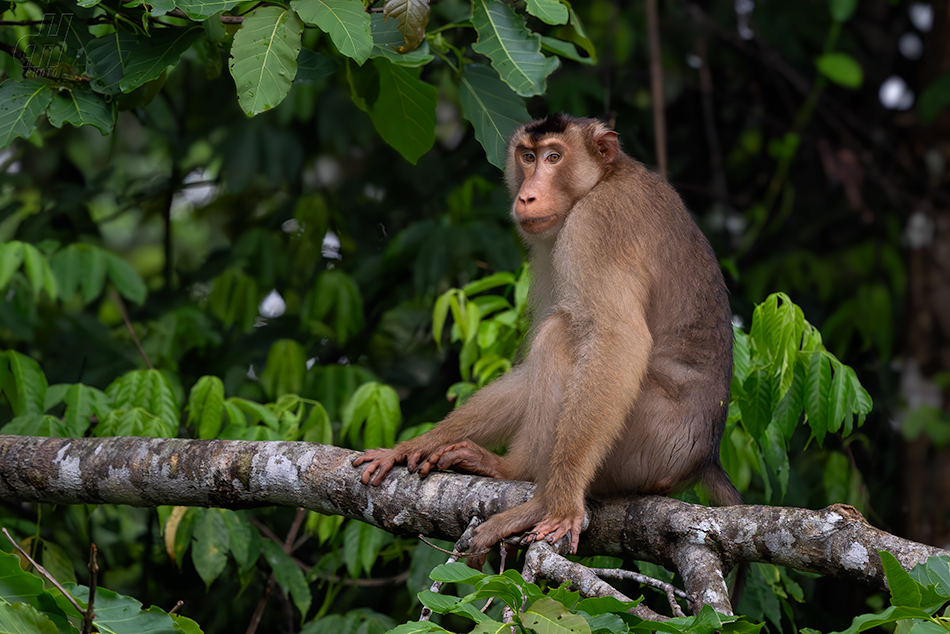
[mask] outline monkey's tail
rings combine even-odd
[[[718,460],[708,466],[701,481],[707,488],[712,502],[718,506],[728,506],[739,505],[743,503],[742,497],[731,481],[728,475]],[[750,565],[746,562],[740,562],[736,567],[730,598],[730,602],[735,614],[746,582]]]

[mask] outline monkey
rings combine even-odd
[[[403,464],[423,477],[438,468],[508,480],[536,482],[534,496],[522,505],[491,516],[477,528],[471,552],[484,552],[505,537],[527,531],[522,544],[544,539],[553,544],[569,533],[569,551],[575,554],[586,510],[585,498],[643,494],[669,494],[699,481],[718,505],[736,505],[743,501],[720,463],[719,447],[727,416],[732,369],[733,321],[726,286],[711,246],[667,181],[621,150],[617,133],[595,119],[556,114],[518,127],[507,143],[505,178],[512,199],[511,216],[528,249],[531,284],[527,303],[531,320],[523,357],[512,369],[475,393],[429,432],[389,449],[370,449],[353,461],[354,468],[365,464],[361,482],[378,487],[395,464]],[[508,445],[503,456],[488,450],[485,446]]]

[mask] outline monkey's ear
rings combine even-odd
[[[620,152],[619,148],[618,135],[615,131],[609,130],[603,130],[598,133],[595,138],[598,148],[599,153],[605,164],[609,164],[615,160]]]

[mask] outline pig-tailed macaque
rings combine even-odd
[[[711,247],[668,182],[619,150],[617,134],[596,120],[556,114],[524,125],[514,132],[507,145],[506,183],[513,197],[512,216],[530,251],[531,285],[528,304],[533,324],[523,360],[510,371],[482,389],[430,431],[391,449],[371,449],[355,460],[353,466],[366,464],[361,482],[378,487],[395,464],[404,464],[423,478],[434,469],[445,469],[502,479],[536,482],[536,493],[527,503],[494,515],[477,528],[471,550],[481,553],[506,536],[527,531],[525,542],[546,538],[552,544],[570,532],[570,551],[575,553],[585,514],[585,495],[667,494],[696,482],[704,483],[716,505],[740,504],[741,498],[722,467],[718,451],[729,404],[733,336],[727,291]],[[486,450],[484,446],[508,446],[503,456]]]

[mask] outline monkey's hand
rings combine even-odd
[[[432,452],[427,459],[421,462],[418,468],[420,477],[425,477],[432,469],[450,469],[459,472],[499,479],[507,479],[504,470],[504,462],[498,455],[469,440],[443,446]]]
[[[365,485],[379,486],[394,465],[406,462],[409,457],[408,453],[397,448],[391,449],[371,449],[366,451],[352,462],[352,466],[357,467],[365,463],[369,463],[362,473],[361,482]]]

